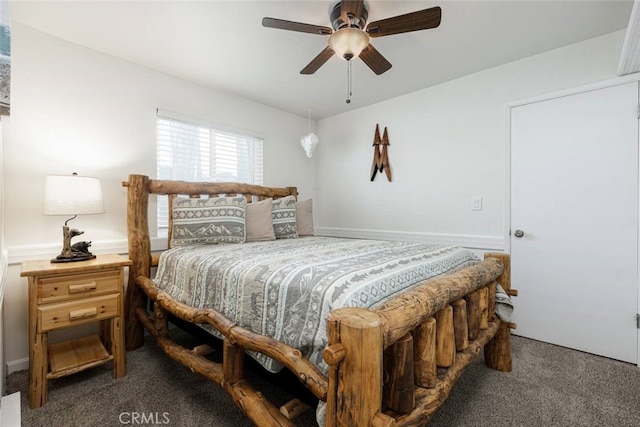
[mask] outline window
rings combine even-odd
[[[184,120],[159,111],[157,119],[157,179],[196,181],[237,182],[263,185],[263,139],[245,132],[225,129],[188,119]],[[163,197],[158,199],[158,230],[166,229],[168,225],[168,212],[167,199]]]

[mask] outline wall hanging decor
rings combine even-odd
[[[9,0],[0,0],[0,115],[9,115],[10,109],[10,99],[11,55],[11,36],[10,29]]]
[[[373,143],[374,151],[373,161],[371,171],[371,180],[373,182],[378,171],[385,173],[389,182],[392,182],[392,173],[388,155],[388,146],[390,145],[388,135],[387,129],[385,126],[382,138],[380,136],[379,126],[377,123],[376,126]]]

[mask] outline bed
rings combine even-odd
[[[233,183],[199,183],[150,179],[142,175],[131,175],[124,184],[128,193],[128,242],[131,261],[126,297],[126,346],[129,351],[143,346],[145,329],[154,336],[159,347],[173,359],[220,385],[240,408],[257,426],[294,426],[296,416],[309,407],[298,398],[277,406],[245,380],[245,359],[248,354],[269,371],[289,370],[318,400],[318,423],[328,426],[424,426],[446,398],[465,368],[483,353],[488,367],[507,372],[511,370],[510,330],[516,326],[495,316],[496,292],[512,297],[518,293],[510,288],[509,255],[488,252],[481,261],[461,248],[439,245],[343,239],[310,236],[243,243],[244,239],[213,245],[194,239],[194,228],[182,228],[180,205],[187,210],[201,202],[210,203],[233,199],[256,207],[258,202],[296,199],[296,187],[277,188]],[[223,340],[221,362],[207,358],[208,346],[185,347],[172,340],[168,325],[170,316],[196,324]],[[171,248],[157,255],[151,252],[148,212],[152,195],[168,198]],[[230,236],[235,226],[244,222],[229,213],[230,222],[221,227]],[[286,223],[279,224],[286,235]]]

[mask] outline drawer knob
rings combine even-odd
[[[98,315],[97,314],[97,307],[90,307],[92,308],[88,308],[71,311],[69,313],[69,319],[72,320],[76,320],[94,316]]]
[[[97,285],[95,281],[84,283],[79,284],[69,285],[69,293],[75,293],[84,292],[97,289]]]

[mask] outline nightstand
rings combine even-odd
[[[22,263],[21,277],[28,277],[29,289],[29,351],[30,360],[29,383],[29,404],[31,408],[38,408],[47,402],[47,381],[65,376],[112,361],[114,379],[125,375],[124,318],[124,267],[132,264],[128,258],[113,254],[96,256],[93,260],[64,263],[52,263],[48,260],[28,261]],[[48,332],[91,322],[100,322],[100,336],[94,335],[60,343],[48,345]]]

